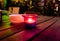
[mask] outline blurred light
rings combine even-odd
[[[58,7],[56,7],[56,11],[58,11]]]
[[[29,14],[24,15],[24,21],[26,30],[27,29],[35,28],[36,26],[36,21],[37,15],[35,14],[31,14],[27,13]]]
[[[28,0],[24,0],[26,1]]]
[[[33,16],[28,16],[31,17]]]
[[[24,18],[25,23],[32,23],[36,22],[36,16],[30,15],[26,16]]]
[[[57,0],[59,1],[60,1],[60,0]]]
[[[53,3],[55,3],[55,0],[53,0]]]
[[[34,23],[35,21],[31,18],[30,18],[26,21],[29,23]]]
[[[10,15],[9,16],[10,22],[13,23],[19,23],[24,22],[24,19],[22,15],[20,14],[12,14]]]

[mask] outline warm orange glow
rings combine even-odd
[[[28,16],[31,17],[33,16]]]
[[[0,2],[3,2],[3,0],[0,0]]]
[[[25,1],[23,0],[12,0],[17,2],[20,1],[22,3]]]
[[[13,23],[19,23],[24,22],[24,19],[21,14],[13,14],[8,16],[10,17],[10,22]]]
[[[30,18],[26,21],[29,23],[34,23],[35,21],[31,18]]]

